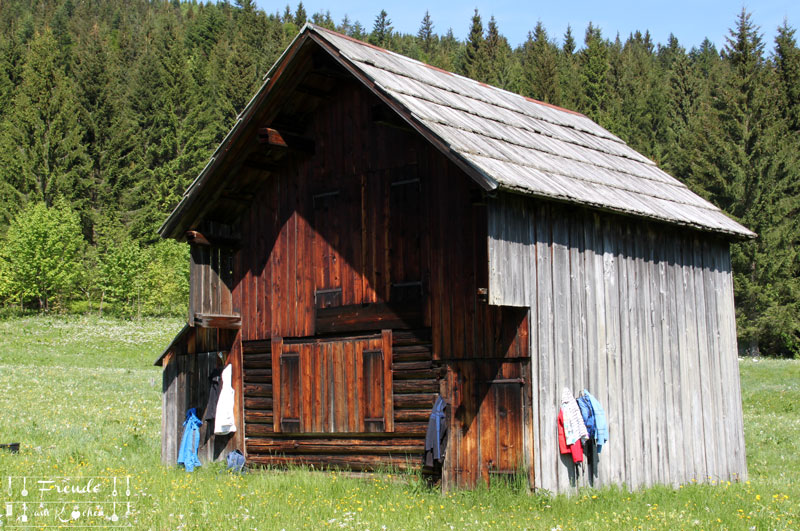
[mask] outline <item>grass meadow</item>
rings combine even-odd
[[[800,360],[741,360],[741,368],[749,481],[741,483],[690,484],[678,489],[660,487],[634,492],[617,489],[586,490],[573,497],[532,494],[514,485],[445,494],[425,486],[417,477],[388,472],[356,480],[340,473],[299,470],[253,472],[241,476],[227,474],[221,464],[206,464],[191,473],[160,465],[160,370],[151,364],[182,325],[179,320],[161,319],[123,321],[83,317],[29,317],[0,322],[0,443],[21,442],[19,454],[0,450],[0,529],[28,526],[127,526],[136,529],[357,529],[362,530],[413,529],[800,529]]]

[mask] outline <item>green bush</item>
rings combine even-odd
[[[51,208],[42,203],[29,203],[12,221],[8,228],[5,245],[2,250],[2,264],[0,278],[0,293],[19,301],[21,305],[32,304],[45,311],[63,304],[73,293],[83,272],[82,256],[85,243],[82,235],[79,216],[63,201],[57,200]]]

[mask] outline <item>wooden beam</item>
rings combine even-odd
[[[363,330],[399,329],[410,329],[423,327],[422,302],[414,301],[410,303],[397,303],[393,304],[375,303],[348,305],[329,308],[318,308],[316,312],[315,329],[317,334],[351,332]]]
[[[202,234],[198,231],[190,230],[186,232],[187,242],[192,245],[199,245],[210,246],[211,244],[209,240]]]
[[[267,127],[258,128],[258,139],[259,143],[268,145],[274,147],[289,149],[308,154],[314,154],[314,140],[287,132]]]
[[[195,324],[201,327],[206,328],[231,329],[240,329],[242,324],[240,315],[199,314],[195,314]]]

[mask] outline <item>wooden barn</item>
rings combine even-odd
[[[423,471],[441,476],[443,487],[472,486],[522,472],[534,487],[560,493],[584,484],[641,486],[745,478],[746,472],[729,241],[756,236],[587,117],[479,83],[309,24],[285,51],[207,165],[161,228],[161,236],[189,242],[192,259],[188,325],[157,361],[164,366],[163,461],[174,464],[185,410],[206,405],[210,370],[224,363],[232,366],[237,432],[223,437],[203,432],[201,461],[238,447],[250,464],[336,466],[357,470],[421,467],[428,416],[438,393],[446,400],[448,441],[443,464]],[[611,440],[581,474],[558,450],[557,419],[562,389],[589,390],[606,409]]]

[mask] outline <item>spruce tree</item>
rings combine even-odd
[[[476,8],[471,20],[471,24],[461,63],[460,73],[473,79],[477,79],[483,81],[487,68],[487,62],[483,27],[482,20],[477,8]]]
[[[800,169],[796,147],[786,141],[788,128],[774,104],[778,98],[777,81],[774,71],[766,63],[762,36],[746,11],[742,10],[723,50],[728,73],[713,87],[713,113],[706,118],[705,136],[699,140],[690,183],[699,191],[758,234],[758,240],[734,244],[731,251],[736,295],[737,325],[741,346],[751,353],[796,354],[800,338],[800,317],[796,302],[800,293],[798,286],[797,228],[793,220],[798,210],[798,188]]]
[[[306,23],[307,19],[307,13],[301,0],[298,5],[294,17],[294,22],[297,27],[300,28]]]
[[[528,37],[523,47],[522,66],[524,74],[526,95],[538,100],[559,105],[561,101],[559,76],[558,53],[557,47],[551,42],[542,22],[538,21],[533,32],[529,32]]]
[[[90,171],[91,163],[83,142],[85,130],[78,118],[80,114],[73,84],[58,64],[57,44],[51,31],[45,30],[34,37],[26,56],[19,87],[16,93],[11,110],[3,122],[0,132],[0,180],[2,186],[0,193],[0,220],[8,221],[21,203],[27,200],[42,201],[49,206],[59,197],[67,198],[85,221],[89,216]]]
[[[430,54],[433,46],[433,30],[434,26],[429,13],[426,9],[425,15],[422,20],[417,34],[417,38],[421,47],[425,54]]]
[[[783,117],[787,120],[789,128],[795,132],[800,132],[800,50],[795,39],[795,29],[790,27],[785,20],[783,25],[777,28],[778,33],[775,39],[775,64],[781,89]]]
[[[576,110],[582,107],[583,93],[578,58],[575,52],[576,48],[576,43],[572,33],[571,26],[568,25],[564,35],[564,43],[557,57],[558,63],[558,67],[560,104],[570,109]]]
[[[581,78],[583,89],[583,96],[581,104],[582,111],[586,113],[592,119],[601,123],[605,123],[608,100],[608,75],[610,67],[608,45],[602,36],[601,30],[597,28],[590,22],[585,33],[585,47],[581,53]]]
[[[388,18],[388,14],[385,10],[381,10],[375,20],[372,32],[370,35],[370,42],[379,46],[384,47],[388,44],[388,40],[391,38],[393,30],[390,19]]]

